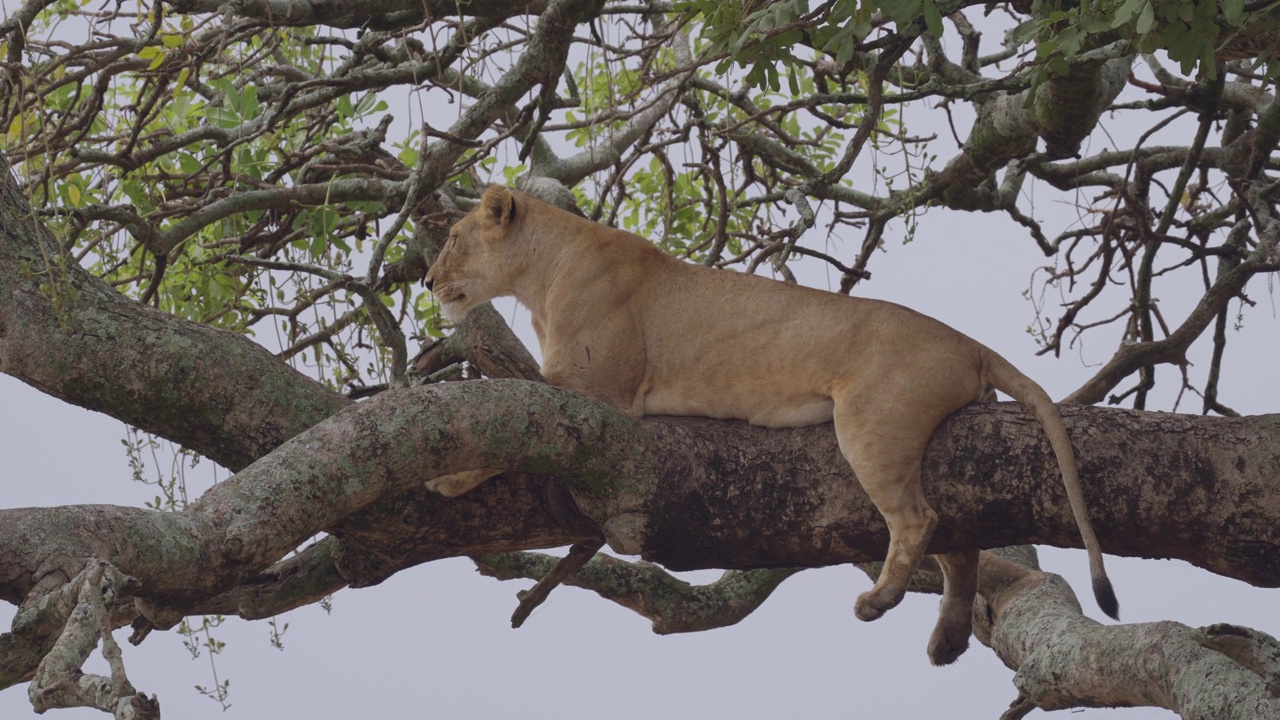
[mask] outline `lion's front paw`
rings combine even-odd
[[[862,621],[872,621],[877,619],[890,609],[896,606],[902,600],[902,594],[889,591],[878,590],[874,588],[860,595],[855,604],[855,616]]]

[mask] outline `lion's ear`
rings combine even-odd
[[[516,212],[516,202],[514,194],[510,189],[496,184],[488,187],[481,200],[483,215],[486,222],[506,229],[515,218]]]

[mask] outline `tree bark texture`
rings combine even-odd
[[[777,431],[724,420],[656,418],[636,422],[593,400],[539,383],[487,380],[392,391],[350,409],[300,435],[204,495],[183,513],[105,506],[0,510],[9,531],[0,540],[6,571],[0,580],[6,600],[23,598],[37,579],[31,568],[47,567],[55,557],[86,557],[100,552],[142,583],[142,595],[177,600],[207,598],[271,564],[318,531],[340,527],[344,541],[421,553],[420,560],[490,551],[499,546],[560,546],[591,534],[589,523],[572,530],[547,498],[548,477],[564,478],[570,496],[560,502],[600,526],[613,549],[677,569],[819,566],[881,559],[887,538],[883,523],[840,456],[830,425]],[[1091,512],[1103,547],[1112,554],[1179,559],[1260,587],[1280,586],[1280,415],[1222,419],[1067,406],[1063,415],[1077,447]],[[930,551],[1035,543],[1077,548],[1081,543],[1047,443],[1035,421],[1017,404],[993,404],[966,408],[945,422],[929,445],[923,465],[927,496],[943,514]],[[505,467],[537,478],[505,476],[460,499],[446,500],[417,487],[437,475],[480,467]],[[346,521],[355,511],[380,508],[377,523]],[[531,517],[516,523],[500,507],[518,502]],[[381,502],[393,497],[398,518]]]

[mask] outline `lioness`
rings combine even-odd
[[[1115,618],[1118,607],[1086,509],[1071,445],[1060,415],[1044,390],[991,350],[935,320],[893,303],[857,298],[681,262],[637,235],[598,224],[497,185],[489,187],[476,207],[455,226],[426,279],[447,317],[458,320],[471,308],[499,296],[513,295],[528,308],[544,356],[543,373],[550,383],[596,397],[631,415],[686,415],[740,419],[767,427],[795,427],[834,421],[841,451],[886,522],[891,536],[888,555],[876,584],[856,600],[856,616],[871,621],[899,603],[928,545],[938,517],[921,492],[921,460],[927,442],[940,420],[969,403],[993,397],[995,387],[1031,409],[1049,436],[1088,555],[1095,595],[1103,611]],[[936,555],[944,575],[944,597],[927,653],[934,664],[950,664],[967,648],[978,578],[977,549]],[[428,484],[448,496],[466,492],[496,471],[478,471],[440,478]]]

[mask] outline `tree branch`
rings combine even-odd
[[[345,28],[398,29],[430,19],[449,17],[486,17],[522,14],[539,15],[551,4],[545,0],[471,0],[464,2],[449,0],[382,0],[354,3],[337,0],[235,0],[230,6],[231,12],[237,16],[270,22],[274,26],[299,26],[326,25]],[[178,0],[172,4],[174,11],[188,14],[221,12],[228,6],[222,0]]]
[[[980,568],[981,593],[996,622],[983,639],[1016,674],[1013,681],[1020,694],[1002,720],[1021,718],[1032,708],[1051,710],[1084,707],[1151,706],[1168,708],[1186,718],[1212,718],[1224,720],[1262,720],[1280,715],[1280,643],[1264,633],[1227,624],[1195,629],[1172,621],[1105,626],[1081,615],[1076,597],[1061,578],[991,553],[983,553]],[[1073,640],[1068,646],[1045,639],[1070,636]]]
[[[61,253],[37,219],[0,155],[0,371],[67,402],[108,415],[192,449],[232,470],[243,468],[284,441],[349,404],[349,400],[289,367],[249,338],[181,319],[139,304],[114,291]]]
[[[597,554],[579,570],[564,580],[564,584],[588,589],[651,620],[656,634],[697,632],[736,624],[760,606],[783,581],[802,569],[792,568],[744,571],[731,569],[713,584],[696,586],[674,577],[658,566],[647,562],[629,562],[603,554]],[[513,552],[472,558],[482,574],[501,580],[522,579],[541,580],[557,565],[557,558],[545,554],[529,552]]]

